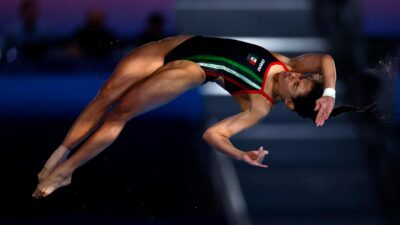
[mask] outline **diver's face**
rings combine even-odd
[[[315,80],[314,82],[311,78],[307,77],[300,73],[292,72],[287,72],[283,71],[278,74],[279,91],[281,96],[283,100],[290,100],[295,99],[300,96],[303,96],[309,93],[313,87]]]

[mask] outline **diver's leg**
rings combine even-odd
[[[44,167],[38,175],[39,183],[48,176],[54,168],[66,159],[70,151],[78,145],[85,139],[100,125],[106,114],[109,110],[111,105],[115,103],[131,86],[150,75],[163,66],[165,56],[176,46],[191,36],[176,36],[178,37],[167,38],[157,42],[152,42],[144,45],[136,49],[122,60],[117,66],[111,77],[107,80],[97,95],[87,106],[74,123],[62,143],[53,153],[47,161]]]
[[[35,197],[44,197],[51,193],[58,188],[69,184],[74,170],[103,151],[107,147],[112,144],[119,135],[126,123],[132,118],[138,115],[168,102],[187,90],[200,85],[204,82],[205,78],[204,72],[197,64],[187,61],[176,61],[165,66],[151,76],[131,87],[129,90],[121,99],[107,116],[103,124],[69,159],[59,165],[43,182],[39,184],[33,195]]]

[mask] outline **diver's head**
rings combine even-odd
[[[288,72],[284,71],[277,74],[274,78],[275,83],[277,87],[275,93],[285,104],[288,109],[293,110],[297,112],[302,115],[306,115],[302,112],[304,111],[303,107],[308,107],[309,105],[313,105],[312,110],[313,110],[315,106],[315,102],[322,94],[322,85],[315,79],[309,75],[305,75],[301,73],[293,72]],[[302,106],[299,104],[305,104]]]
[[[324,90],[323,83],[321,82],[321,78],[319,74],[304,74],[292,72],[281,72],[274,78],[278,87],[276,94],[285,104],[287,108],[295,112],[303,118],[309,118],[314,122],[319,111],[315,111],[316,101],[321,98]],[[330,115],[332,117],[348,112],[366,112],[378,118],[380,113],[376,109],[375,104],[363,107],[355,106],[339,106],[334,108]]]

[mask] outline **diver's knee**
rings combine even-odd
[[[124,101],[120,101],[112,110],[109,115],[109,120],[122,122],[126,122],[131,118],[134,113],[134,108],[129,104]]]
[[[115,91],[108,87],[103,87],[99,92],[95,98],[94,101],[98,104],[106,107],[110,106],[117,101],[120,96],[116,93],[114,93]]]

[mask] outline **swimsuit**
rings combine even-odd
[[[172,50],[165,58],[165,63],[177,60],[188,60],[197,63],[205,71],[206,77],[206,82],[214,80],[222,76],[224,80],[224,89],[233,95],[243,93],[256,93],[261,94],[273,104],[275,104],[273,98],[263,91],[266,83],[269,70],[273,65],[281,65],[288,72],[287,66],[277,59],[267,50],[259,46],[235,40],[210,37],[194,36],[183,42]]]

